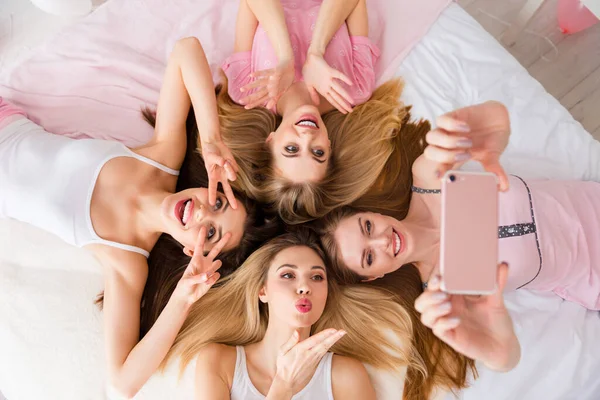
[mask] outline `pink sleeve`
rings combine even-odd
[[[239,103],[240,98],[247,96],[249,93],[241,93],[240,88],[251,82],[250,73],[252,72],[251,67],[251,58],[252,52],[248,51],[246,52],[241,52],[235,53],[228,57],[222,64],[222,68],[228,80],[228,92],[233,101]]]
[[[0,121],[1,121],[7,118],[12,115],[22,115],[26,117],[27,115],[22,109],[18,107],[13,105],[7,101],[0,97]]]
[[[354,85],[350,87],[351,91],[351,96],[356,104],[361,104],[365,102],[370,98],[372,93],[375,88],[375,66],[380,54],[378,47],[372,43],[368,37],[362,36],[351,36],[350,39],[352,47],[352,53],[354,77]]]

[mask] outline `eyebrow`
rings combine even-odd
[[[298,154],[288,155],[284,154],[286,153],[281,153],[282,155],[283,156],[287,158],[296,158],[300,156]],[[318,158],[313,155],[312,158],[317,162],[321,164],[325,163],[328,160],[322,160]]]
[[[363,251],[361,257],[361,268],[365,269],[364,262],[366,255],[366,250],[363,249]],[[363,227],[362,220],[361,216],[360,218],[359,216],[358,221],[360,230],[362,235],[364,236],[365,234]]]
[[[277,271],[281,269],[282,268],[286,267],[294,269],[298,269],[299,268],[295,265],[291,264],[283,264],[279,267],[278,267]],[[320,266],[315,266],[311,267],[311,270],[318,269],[319,269],[325,272],[325,268],[324,268]]]

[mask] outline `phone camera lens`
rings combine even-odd
[[[450,182],[455,182],[456,178],[456,176],[454,175],[450,175],[449,178]]]

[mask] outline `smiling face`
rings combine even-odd
[[[326,303],[328,293],[327,278],[324,262],[317,253],[305,246],[293,246],[279,252],[273,260],[269,268],[266,282],[259,295],[262,302],[268,304],[270,319],[274,318],[294,328],[310,327],[321,317]]]
[[[211,206],[208,201],[208,188],[194,188],[175,193],[165,198],[161,206],[161,217],[166,227],[165,233],[169,234],[188,249],[193,250],[198,238],[201,227],[206,227],[207,236],[204,251],[209,251],[227,232],[231,232],[232,236],[225,246],[224,252],[234,248],[239,244],[244,232],[244,226],[247,215],[245,208],[239,200],[237,210],[232,209],[224,194],[218,192],[215,206]]]
[[[298,108],[291,113],[286,114],[276,131],[271,133],[267,140],[273,157],[275,170],[285,178],[295,183],[312,182],[317,182],[323,179],[326,173],[331,153],[327,130],[317,108],[310,105],[305,105]]]
[[[413,241],[410,234],[402,222],[390,217],[374,213],[359,213],[342,219],[335,230],[334,236],[341,258],[346,266],[356,273],[371,279],[381,277],[386,274],[395,271],[403,265],[412,262],[409,258],[412,251]]]

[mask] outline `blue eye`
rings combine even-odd
[[[215,230],[214,226],[212,226],[208,229],[207,234],[207,239],[212,239],[216,232],[216,228]]]
[[[215,203],[214,210],[217,211],[223,207],[223,200],[222,202],[221,198],[217,198]]]

